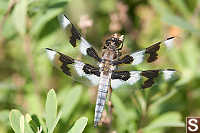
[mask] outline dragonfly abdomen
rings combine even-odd
[[[110,86],[110,76],[108,75],[104,75],[102,72],[99,82],[99,84],[97,97],[95,111],[94,126],[96,127],[101,118],[103,110],[104,110],[104,104],[105,106],[107,96],[108,90]]]

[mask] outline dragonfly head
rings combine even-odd
[[[125,35],[120,35],[116,33],[112,35],[105,41],[104,48],[104,49],[119,50],[121,50],[123,46],[124,36]]]

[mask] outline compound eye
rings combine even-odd
[[[107,40],[106,42],[106,46],[108,46],[112,43],[111,42]]]
[[[121,43],[118,39],[114,39],[116,40],[114,41],[117,48],[118,47],[119,47]]]

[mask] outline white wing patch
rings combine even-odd
[[[164,40],[164,44],[165,44],[167,48],[172,48],[173,47],[174,39],[175,38],[171,38],[167,39],[165,42]]]
[[[133,61],[132,65],[138,65],[139,64],[144,60],[145,50],[141,50],[143,51],[139,51],[132,54],[129,56],[132,56],[134,60]]]
[[[69,24],[71,24],[67,17],[66,17],[62,14],[63,15],[59,15],[58,17],[60,24],[64,30]]]
[[[77,60],[75,60],[75,62],[74,66],[76,71],[79,76],[85,77],[89,79],[92,83],[94,85],[98,85],[99,81],[99,77],[95,75],[91,75],[87,74],[83,71],[83,68],[85,64],[84,63]]]
[[[84,76],[85,72],[84,74],[83,68],[85,64],[79,61],[75,60],[75,62],[74,66],[76,71],[79,76]]]
[[[112,89],[115,89],[119,87],[125,83],[125,81],[117,79],[113,79],[112,81],[111,79],[111,83]]]
[[[83,55],[87,55],[87,49],[91,47],[91,45],[82,37],[81,37],[80,50]]]
[[[57,53],[55,53],[57,52],[49,49],[46,49],[46,51],[48,58],[52,61],[53,61]]]
[[[111,85],[113,89],[115,89],[121,86],[122,85],[127,84],[132,85],[136,83],[137,81],[141,79],[141,74],[140,76],[141,71],[131,71],[130,74],[130,78],[126,81],[121,80],[119,79],[115,79],[111,80]]]
[[[137,82],[137,81],[141,79],[141,74],[140,76],[141,71],[131,71],[130,73],[130,77],[127,81],[128,84],[132,85]]]
[[[163,75],[165,80],[169,80],[171,77],[172,79],[172,77],[176,71],[174,70],[163,70]]]
[[[87,78],[91,81],[93,85],[98,85],[100,77],[98,77],[95,75],[86,75]]]

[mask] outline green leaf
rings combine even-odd
[[[28,113],[33,114],[42,114],[42,110],[43,110],[41,102],[41,98],[35,93],[30,93],[26,95],[25,94],[25,98],[27,102],[28,106],[28,109],[31,111]]]
[[[168,5],[169,4],[165,4],[167,3],[162,0],[151,0],[150,2],[152,6],[153,6],[156,11],[157,12],[161,15],[163,15],[163,16],[167,14],[172,14],[172,13]]]
[[[166,113],[160,116],[154,120],[147,126],[143,129],[144,132],[148,132],[149,130],[153,130],[158,128],[171,127],[184,127],[184,123],[181,120],[181,114],[177,112],[169,112],[167,113]]]
[[[167,24],[176,26],[182,28],[183,30],[187,30],[187,31],[195,33],[200,35],[200,31],[194,28],[194,26],[188,22],[186,22],[188,21],[178,16],[174,15],[167,14],[169,15],[162,16],[162,20],[167,23]]]
[[[0,111],[0,122],[5,123],[7,124],[9,121],[9,111],[7,110],[4,110]]]
[[[68,133],[82,133],[87,124],[88,118],[84,117],[82,117],[76,121],[74,126],[72,127]]]
[[[111,99],[112,97],[112,102],[115,108],[115,112],[117,115],[118,118],[119,116],[120,122],[121,122],[125,124],[128,120],[129,119],[126,114],[127,114],[127,111],[125,107],[124,106],[124,105],[118,96],[113,93]]]
[[[16,5],[12,15],[13,22],[17,31],[23,36],[25,34],[26,30],[26,22],[27,6],[27,0],[21,0],[17,2],[17,5]]]
[[[57,16],[63,12],[63,9],[61,8],[54,8],[56,9],[52,8],[54,9],[50,9],[46,12],[44,13],[46,14],[40,14],[34,19],[35,23],[34,22],[33,26],[31,30],[31,34],[33,35],[36,35],[40,33],[40,32],[47,22],[49,22],[49,21]]]
[[[158,109],[160,106],[162,104],[171,98],[176,94],[178,90],[176,88],[172,88],[170,92],[167,94],[161,97],[156,100],[155,99],[155,103],[154,101],[151,105],[150,103],[148,114],[151,116],[156,114],[156,112],[157,114],[159,110]]]
[[[24,116],[22,116],[24,115],[20,116],[20,132],[23,133],[24,133],[24,122],[25,124],[24,120]]]
[[[53,133],[54,129],[56,126],[61,117],[62,113],[62,112],[61,110],[58,114],[58,115],[51,128],[48,132],[49,133]]]
[[[34,133],[31,127],[30,126],[28,121],[26,117],[24,124],[24,133]]]
[[[3,10],[3,15],[4,13],[5,12],[6,12],[8,8],[9,2],[9,0],[1,0],[0,3],[0,8],[1,14]]]
[[[20,124],[20,120],[22,116],[23,118],[23,116],[20,111],[16,110],[11,110],[9,117],[9,118],[11,125],[11,126],[15,133],[21,133]]]
[[[191,24],[185,19],[181,18],[183,17],[178,16],[174,13],[172,11],[167,3],[163,1],[159,0],[151,0],[150,2],[151,4],[157,12],[157,13],[161,15],[161,19],[165,22],[170,25],[176,26],[182,28],[183,30],[187,30],[187,31],[195,33],[199,35],[200,33],[200,31],[198,30]],[[185,9],[182,4],[182,10],[186,10]],[[176,4],[180,4],[180,2],[176,2]]]
[[[39,125],[41,125],[39,120],[37,116],[36,115],[32,115],[31,118],[27,118],[27,114],[26,117],[26,119],[31,119],[26,121],[31,121],[29,123],[31,127],[34,132],[37,132],[37,128],[41,126]],[[28,117],[29,117],[29,116],[28,115]]]
[[[54,126],[54,123],[56,119],[57,111],[57,105],[56,94],[54,90],[52,88],[48,93],[46,103],[45,109],[46,113],[46,126],[47,124],[48,133],[50,133],[49,131],[51,131],[53,126]]]
[[[27,121],[24,117],[24,115],[22,115],[20,111],[16,110],[11,110],[9,118],[10,120],[11,126],[13,129],[15,133],[34,133],[30,127]]]
[[[134,123],[135,118],[136,120],[137,115],[134,109],[132,107],[131,110],[128,110],[124,105],[120,98],[114,93],[112,93],[112,102],[114,106],[114,112],[117,116],[118,127],[120,127],[117,129],[121,131],[119,132],[124,132],[128,127],[130,128],[131,126],[132,130],[136,130],[136,128],[134,127],[137,127],[133,124],[128,124],[130,123]]]
[[[73,88],[73,89],[66,93],[62,93],[66,95],[65,96],[63,100],[62,99],[63,103],[62,102],[63,106],[61,107],[62,113],[63,111],[62,118],[66,120],[67,120],[71,114],[73,110],[78,103],[80,99],[82,91],[82,90],[81,86],[77,86]]]
[[[191,15],[188,9],[184,0],[170,0],[171,4],[172,3],[181,11],[182,15],[187,16],[185,17],[189,17]]]

